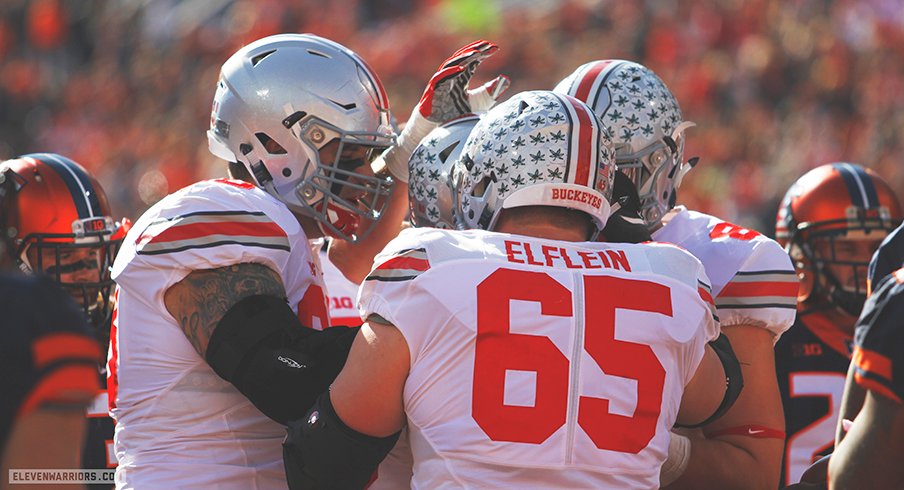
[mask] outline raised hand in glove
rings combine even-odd
[[[413,111],[395,146],[382,155],[391,173],[397,180],[408,182],[408,160],[415,147],[430,131],[444,123],[470,113],[488,110],[505,91],[510,84],[509,78],[501,74],[491,81],[473,90],[469,89],[469,82],[480,63],[500,49],[493,42],[477,40],[459,49],[439,67],[438,71],[432,76],[418,104]]]

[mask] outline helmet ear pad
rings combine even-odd
[[[788,252],[796,270],[799,279],[798,302],[805,302],[809,300],[813,297],[817,282],[817,278],[819,274],[814,265],[798,244],[792,244],[789,248]]]

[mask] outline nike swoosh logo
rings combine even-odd
[[[759,434],[765,432],[765,430],[759,429],[761,430],[748,429],[748,434],[750,435],[754,435]]]

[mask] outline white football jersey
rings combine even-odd
[[[408,343],[411,366],[403,394],[414,466],[412,488],[657,488],[660,468],[666,458],[669,438],[685,387],[697,369],[707,343],[718,335],[718,324],[703,267],[692,255],[670,244],[571,243],[473,230],[466,232],[428,229],[407,229],[383,250],[358,295],[362,318],[377,315],[396,325]]]
[[[359,326],[364,322],[360,317],[355,303],[359,285],[347,279],[343,273],[329,259],[327,251],[327,240],[320,238],[311,241],[312,248],[319,259],[322,269],[325,286],[327,306],[329,310],[332,326]]]
[[[114,444],[119,463],[116,476],[117,488],[210,488],[261,489],[286,487],[281,451],[286,429],[261,413],[229,383],[218,376],[198,354],[164,304],[164,292],[194,270],[214,269],[241,263],[262,263],[278,273],[286,289],[287,298],[303,324],[319,329],[329,325],[320,274],[307,239],[294,215],[281,203],[258,188],[240,181],[224,180],[199,182],[164,198],[141,217],[128,234],[112,268],[117,284],[110,352],[108,356],[108,389],[112,414],[117,421]]]
[[[652,237],[657,241],[673,243],[692,253],[703,263],[707,275],[712,282],[712,292],[722,326],[747,324],[766,328],[773,334],[775,342],[793,324],[796,313],[798,286],[798,278],[788,255],[779,244],[755,231],[726,222],[718,218],[678,206],[665,216],[666,225],[655,232]]]

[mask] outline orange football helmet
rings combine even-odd
[[[15,229],[9,223],[15,201],[15,195],[18,189],[16,174],[10,170],[0,166],[0,270],[5,270],[11,263],[15,263],[15,246],[12,237],[15,233]]]
[[[103,326],[110,309],[110,294],[113,284],[110,275],[110,267],[124,236],[122,224],[114,221],[105,193],[99,183],[79,164],[61,155],[46,153],[26,155],[0,163],[0,173],[15,180],[17,188],[8,211],[6,226],[14,248],[14,257],[20,269],[26,272],[40,272],[51,276],[81,304],[95,326]]]
[[[859,316],[866,297],[866,271],[874,248],[855,260],[836,258],[836,247],[841,240],[873,240],[877,244],[901,222],[902,212],[900,202],[891,187],[874,171],[853,163],[831,163],[814,168],[802,176],[789,188],[779,208],[776,220],[776,239],[790,255],[801,279],[799,302],[820,298],[854,316]],[[853,284],[843,283],[828,267],[851,267],[853,274]]]

